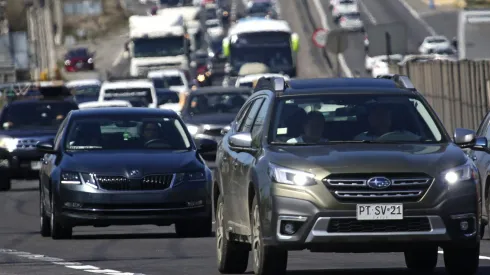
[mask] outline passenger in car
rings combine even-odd
[[[304,125],[304,132],[301,136],[294,138],[288,140],[287,143],[311,143],[326,142],[327,140],[323,138],[324,129],[325,121],[324,117],[321,112],[316,111],[312,111],[307,114],[306,118],[306,122]]]

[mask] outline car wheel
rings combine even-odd
[[[212,218],[210,214],[209,218],[204,219],[199,221],[184,221],[176,222],[175,225],[176,234],[182,238],[191,238],[208,237],[212,236]]]
[[[9,191],[11,188],[11,179],[7,177],[4,177],[0,178],[0,192],[2,192]]]
[[[248,266],[249,250],[244,244],[239,243],[228,240],[226,235],[225,224],[226,224],[224,216],[224,201],[221,193],[218,198],[216,213],[216,239],[217,259],[218,271],[223,274],[241,274],[245,272]]]
[[[409,269],[413,269],[414,271],[423,272],[430,272],[437,266],[438,254],[438,246],[423,246],[418,248],[407,251],[404,252],[406,265]]]
[[[57,215],[55,214],[56,210],[55,212],[54,202],[52,200],[51,214],[50,221],[51,235],[52,239],[70,239],[72,236],[72,227],[64,225],[60,220],[59,222]]]
[[[251,217],[252,239],[253,266],[254,274],[259,275],[281,275],[286,273],[288,257],[288,251],[277,247],[269,246],[264,246],[262,235],[260,211],[256,196],[253,201]]]
[[[464,246],[460,245],[450,246],[444,248],[444,260],[447,273],[451,275],[462,275],[460,274],[471,275],[476,274],[479,266],[480,245],[479,242],[474,244]]]
[[[50,218],[46,213],[45,208],[44,210],[43,195],[42,191],[40,191],[40,232],[41,236],[46,237],[52,236],[51,235],[51,227]]]

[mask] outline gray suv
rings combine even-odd
[[[253,94],[246,102],[220,143],[217,153],[217,168],[214,176],[213,199],[216,216],[216,232],[218,268],[221,273],[242,273],[246,271],[250,250],[252,254],[254,274],[284,274],[287,267],[288,251],[308,249],[313,252],[404,252],[407,267],[418,272],[433,270],[437,263],[439,246],[443,249],[446,268],[450,275],[475,274],[479,266],[481,210],[481,183],[477,168],[461,149],[486,150],[487,138],[476,137],[472,130],[456,129],[453,141],[433,110],[406,76],[390,75],[377,79],[316,79],[292,80],[286,83],[280,78],[263,78],[258,81]]]

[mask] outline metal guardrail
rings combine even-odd
[[[447,130],[451,132],[458,127],[462,127],[472,129],[477,129],[481,121],[490,109],[490,61],[445,61],[411,62],[402,66],[394,65],[390,67],[390,73],[405,75],[409,77],[418,91],[423,94],[442,120]]]

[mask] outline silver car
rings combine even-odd
[[[362,21],[360,17],[360,13],[358,12],[352,12],[354,13],[349,13],[345,14],[339,19],[339,23],[338,23],[340,28],[348,30],[355,31],[363,30],[364,26]]]

